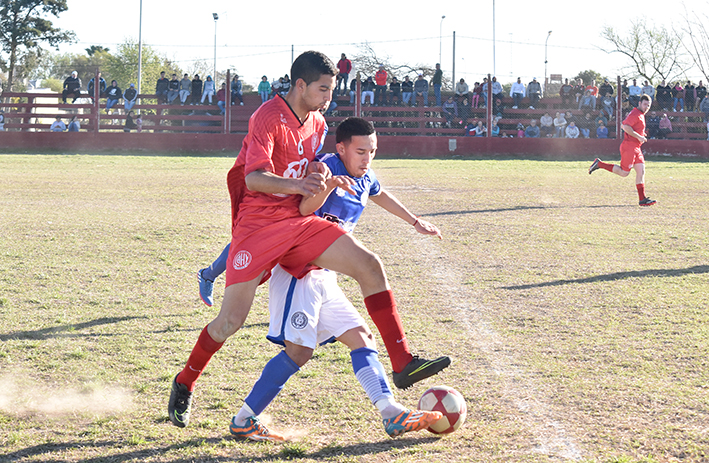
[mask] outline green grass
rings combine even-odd
[[[191,427],[179,430],[167,421],[166,404],[171,379],[183,365],[200,331],[217,314],[198,299],[195,272],[215,258],[229,237],[229,199],[224,181],[233,157],[34,156],[0,154],[0,461],[108,461],[489,462],[706,462],[709,455],[709,208],[706,204],[709,164],[649,159],[646,191],[660,203],[653,208],[639,208],[633,182],[602,171],[587,175],[588,162],[505,160],[377,160],[374,166],[380,181],[413,211],[442,228],[444,241],[417,235],[411,227],[370,205],[355,234],[383,258],[413,350],[424,355],[451,354],[454,365],[436,378],[396,395],[401,402],[412,407],[428,385],[447,384],[462,392],[469,406],[466,427],[442,439],[426,432],[390,440],[352,373],[344,346],[323,346],[266,411],[274,427],[300,437],[283,445],[232,440],[226,426],[265,364],[279,350],[266,341],[267,293],[261,288],[246,324],[213,359],[199,382]],[[352,279],[341,278],[342,287],[361,311],[361,298]],[[223,289],[218,283],[215,296],[219,304]]]

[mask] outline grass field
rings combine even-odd
[[[462,392],[468,404],[468,421],[459,432],[442,438],[424,432],[390,440],[351,371],[348,352],[340,344],[321,348],[268,409],[273,427],[300,436],[286,445],[232,440],[226,426],[265,364],[278,350],[265,340],[268,318],[265,290],[261,289],[245,327],[215,356],[198,384],[191,426],[181,430],[169,424],[166,408],[171,378],[181,369],[200,331],[217,314],[198,299],[195,271],[211,262],[229,238],[229,203],[224,179],[233,157],[55,156],[0,155],[0,461],[296,462],[709,462],[709,163],[648,160],[647,192],[660,203],[653,208],[639,208],[633,182],[602,171],[587,175],[588,162],[509,160],[376,160],[374,166],[380,180],[413,211],[442,228],[444,241],[417,235],[411,227],[370,204],[356,232],[360,239],[383,258],[413,350],[424,355],[451,355],[455,363],[445,372],[396,396],[411,407],[427,387],[444,383]],[[341,278],[342,286],[362,311],[361,299],[352,280]],[[218,285],[215,296],[219,303],[224,289]]]

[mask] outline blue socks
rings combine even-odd
[[[246,405],[252,410],[255,416],[260,415],[263,411],[272,401],[282,389],[289,378],[294,374],[299,371],[298,365],[287,355],[285,351],[281,351],[280,353],[270,360],[264,368],[261,375],[254,385],[251,391],[245,400]]]
[[[230,248],[230,242],[224,249],[218,258],[208,267],[202,270],[202,277],[208,280],[213,281],[220,275],[225,272],[226,268],[227,261]]]
[[[378,358],[378,354],[376,350],[366,347],[352,350],[350,354],[355,375],[374,405],[383,398],[389,398],[393,397],[382,365]]]

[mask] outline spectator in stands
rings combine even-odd
[[[66,126],[62,119],[60,115],[58,117],[57,115],[55,121],[51,124],[50,129],[51,132],[63,132],[66,130]]]
[[[446,126],[450,128],[453,120],[458,117],[458,106],[456,102],[453,97],[454,96],[449,96],[447,100],[441,105],[442,113],[446,120]]]
[[[595,118],[595,120],[596,126],[600,125],[602,122],[602,124],[607,126],[608,124],[608,118],[606,118],[603,112],[599,112],[599,113]]]
[[[525,85],[521,83],[521,79],[522,78],[518,77],[517,81],[513,83],[510,89],[510,95],[513,99],[513,104],[512,109],[517,109],[520,105],[522,100],[526,95],[526,90]]]
[[[79,79],[77,71],[72,71],[71,75],[65,79],[63,84],[62,99],[63,103],[67,103],[66,99],[70,94],[73,98],[72,104],[80,97],[81,91],[81,80]]]
[[[642,88],[637,85],[637,80],[633,78],[632,83],[628,88],[628,93],[629,103],[631,106],[631,108],[635,108],[639,102],[640,98],[642,94]]]
[[[497,117],[497,118],[501,118],[504,116],[504,112],[505,106],[503,103],[502,99],[493,98],[493,115]]]
[[[695,92],[696,96],[695,101],[695,109],[702,111],[698,108],[700,108],[700,104],[704,98],[707,94],[707,90],[702,81],[700,80],[698,84],[695,88]]]
[[[657,114],[657,112],[653,110],[647,118],[646,116],[646,130],[648,139],[653,139],[657,138],[659,131],[660,118]]]
[[[76,116],[73,116],[70,121],[69,125],[68,126],[68,132],[79,132],[80,130],[80,123]]]
[[[693,112],[695,107],[696,90],[693,84],[688,80],[684,88],[685,92],[685,107],[688,112]]]
[[[599,97],[602,98],[608,95],[612,96],[614,93],[614,89],[607,78],[606,78],[599,88]]]
[[[456,98],[458,102],[462,102],[463,100],[468,98],[469,94],[469,86],[462,77],[458,83],[456,83],[455,92]]]
[[[5,119],[4,112],[1,108],[0,111],[0,131],[4,131],[4,127]]]
[[[678,102],[680,107],[680,112],[684,112],[684,100],[685,94],[684,89],[678,80],[672,89],[673,105],[672,109],[675,113],[677,110]]]
[[[501,103],[503,97],[502,93],[503,89],[501,84],[497,81],[496,77],[492,77],[492,96],[493,100],[498,99]],[[493,107],[494,105],[494,100],[493,102]]]
[[[583,137],[587,139],[591,137],[591,132],[596,126],[594,119],[592,117],[590,112],[586,112],[585,116],[577,123],[579,130]]]
[[[699,106],[699,110],[705,114],[705,118],[709,118],[709,95],[705,94],[704,98],[701,101]]]
[[[602,97],[601,102],[601,113],[604,113],[608,119],[613,119],[615,112],[615,98],[607,94]]]
[[[659,122],[658,139],[665,139],[672,131],[672,126],[671,122],[666,113],[665,112]]]
[[[595,98],[592,93],[592,90],[588,89],[585,89],[583,97],[579,101],[578,110],[582,110],[587,109],[595,110]]]
[[[458,108],[458,112],[460,120],[460,124],[463,126],[467,126],[467,122],[472,116],[472,112],[471,107],[467,98],[463,98],[461,105]]]
[[[191,82],[189,78],[187,73],[185,73],[180,81],[179,92],[179,97],[182,106],[186,103],[188,97],[191,93]]]
[[[552,118],[548,112],[545,112],[543,116],[540,119],[540,129],[542,137],[549,137],[553,136],[555,131],[554,124],[554,118]]]
[[[525,138],[540,138],[541,132],[539,126],[537,126],[537,122],[536,119],[532,119],[531,121],[530,119],[530,124],[525,130],[524,135],[525,133]]]
[[[560,90],[561,104],[562,108],[567,108],[572,107],[571,102],[574,97],[573,92],[574,87],[569,83],[569,79],[566,77],[565,82],[561,87]]]
[[[496,138],[500,136],[500,128],[498,124],[498,119],[493,117],[492,124],[490,131],[491,137],[495,137]]]
[[[596,85],[596,81],[592,79],[591,83],[583,90],[591,90],[591,94],[593,98],[593,110],[597,109],[596,108],[596,104],[598,96],[599,89]]]
[[[624,93],[629,95],[629,91],[628,80],[626,79],[624,79],[621,85],[620,92],[622,94]]]
[[[132,109],[135,104],[137,100],[138,93],[133,83],[131,83],[125,91],[123,95],[124,105],[124,111],[128,112]]]
[[[99,97],[104,98],[106,94],[105,93],[107,84],[105,80],[101,75],[101,72],[98,72],[99,82]],[[90,98],[93,104],[94,101],[95,77],[92,77],[88,83],[87,87],[89,99]]]
[[[566,139],[567,138],[575,139],[579,137],[580,132],[574,121],[571,121],[567,126],[565,130]]]
[[[196,74],[192,80],[191,87],[191,105],[199,104],[199,100],[202,94],[203,83],[198,74]]]
[[[158,104],[163,104],[167,103],[167,96],[169,84],[169,80],[165,76],[165,71],[161,71],[160,76],[156,83],[156,87],[155,91],[157,98]]]
[[[556,132],[554,138],[564,138],[565,133],[565,129],[567,125],[567,122],[563,114],[557,111],[554,120],[554,125]]]
[[[268,99],[272,99],[273,98],[277,95],[281,94],[283,85],[283,77],[279,77],[281,78],[275,79],[273,81],[270,85],[270,94],[268,95]]]
[[[280,91],[281,95],[285,97],[289,91],[290,90],[291,82],[290,78],[289,78],[288,74],[285,74],[283,78],[281,87]]]
[[[226,111],[226,83],[222,83],[220,88],[216,94],[217,106],[219,107],[221,115],[224,115]]]
[[[524,138],[525,134],[525,128],[524,126],[521,122],[517,124],[517,138]],[[498,128],[498,132],[499,134],[499,130]]]
[[[239,80],[239,76],[235,74],[230,85],[231,99],[231,104],[235,106],[237,98],[240,102],[241,107],[244,105],[243,96],[243,83]]]
[[[473,120],[466,124],[464,130],[464,135],[468,137],[474,137],[475,135],[475,129],[477,125],[477,121]]]
[[[624,118],[628,113],[632,110],[632,109],[629,103],[629,97],[627,93],[622,91],[621,96],[621,112]]]
[[[388,74],[383,65],[380,65],[379,68],[374,77],[376,85],[375,87],[374,104],[376,106],[386,106],[387,102],[386,98],[387,86]]]
[[[352,65],[350,60],[346,57],[345,53],[341,53],[341,59],[338,61],[337,66],[339,72],[337,78],[337,84],[335,92],[334,92],[336,96],[339,93],[344,96],[346,94],[348,87],[348,82],[349,74],[352,69]],[[341,86],[342,90],[340,91]]]
[[[483,108],[486,108],[488,104],[488,85],[489,83],[487,78],[485,77],[483,80],[481,88],[481,94],[483,97]]]
[[[143,123],[141,114],[138,114],[136,120],[135,118],[136,130],[139,133],[143,132],[142,131],[142,127]]]
[[[370,76],[363,82],[362,87],[362,105],[366,104],[367,97],[369,97],[371,106],[374,104],[374,90],[376,86],[375,82],[374,82],[372,77]]]
[[[542,90],[540,84],[535,77],[527,86],[527,94],[530,100],[530,109],[535,109],[538,103],[542,96]]]
[[[410,81],[409,75],[406,75],[401,85],[402,95],[402,101],[404,106],[408,106],[412,103],[412,99],[414,88],[414,82]]]
[[[358,82],[356,78],[353,78],[350,82],[350,90],[349,94],[350,98],[350,105],[354,105],[355,101],[355,96],[357,92],[357,82]],[[408,79],[408,76],[405,78]],[[362,85],[362,83],[359,84]]]
[[[389,104],[399,106],[401,102],[401,84],[396,77],[392,77],[392,80],[389,86],[390,93],[389,98]]]
[[[661,84],[656,87],[656,92],[658,108],[664,111],[668,110],[672,102],[672,87],[663,80],[662,80]]]
[[[644,81],[643,84],[642,90],[642,94],[646,94],[647,95],[654,101],[655,97],[655,88],[646,81]]]
[[[441,93],[442,81],[443,74],[440,65],[440,63],[436,63],[435,68],[436,69],[433,76],[431,80],[431,85],[433,86],[435,99],[436,101],[436,106],[440,107],[442,103]]]
[[[118,86],[116,80],[112,80],[111,85],[107,90],[107,95],[106,108],[105,106],[106,113],[109,113],[110,109],[119,102],[123,95],[122,90]]]
[[[413,98],[412,107],[417,105],[418,96],[422,96],[423,98],[424,107],[428,107],[428,97],[429,87],[428,80],[424,79],[423,74],[420,73],[417,78],[414,84],[414,94]]]
[[[127,133],[134,129],[137,129],[137,125],[134,120],[134,111],[130,110],[126,115],[126,117],[123,132]]]
[[[215,83],[209,74],[204,82],[203,92],[202,93],[201,104],[204,104],[206,99],[208,99],[210,105],[213,104],[213,98],[216,90]]]
[[[578,104],[585,91],[586,86],[584,85],[583,80],[579,78],[578,80],[577,78],[576,84],[574,87],[575,105],[579,105]]]
[[[180,82],[178,81],[176,73],[171,74],[171,79],[168,83],[167,103],[171,105],[175,102],[179,95]]]
[[[338,104],[333,100],[331,100],[328,105],[324,113],[325,116],[331,116],[333,115],[335,110],[338,106]]]
[[[570,122],[574,121],[577,125],[578,124],[578,120],[577,119],[571,112],[572,111],[566,111],[565,115],[564,117],[567,125],[571,123]]]
[[[608,137],[608,129],[602,121],[601,121],[597,128],[596,129],[596,137],[599,139],[607,139]]]
[[[262,104],[268,101],[271,90],[271,86],[268,81],[267,76],[263,75],[257,89],[262,101]]]
[[[483,91],[482,88],[482,84],[478,82],[474,82],[473,90],[471,102],[471,107],[474,108],[478,108],[480,104],[480,99]]]
[[[484,137],[488,131],[481,120],[477,122],[477,123],[474,130],[474,136],[479,137]]]

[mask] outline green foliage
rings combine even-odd
[[[594,79],[596,82],[596,86],[603,82],[603,76],[599,73],[591,69],[579,72],[574,78],[575,80],[581,79],[585,85],[589,85]]]
[[[131,83],[135,83],[137,88],[138,62],[138,44],[127,41],[118,46],[115,54],[110,55],[104,68],[104,77],[110,85],[111,80],[115,79],[121,88],[125,88]],[[167,78],[174,72],[180,76],[184,73],[179,66],[157,52],[149,46],[143,45],[142,50],[142,84],[141,93],[154,93],[155,83],[159,79],[161,71],[165,71]]]

